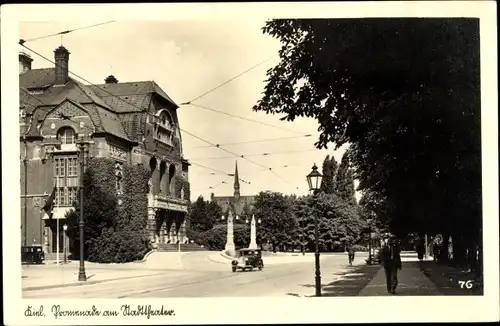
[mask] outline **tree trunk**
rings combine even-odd
[[[274,242],[272,242],[273,253],[276,253],[276,243]]]

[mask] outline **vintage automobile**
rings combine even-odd
[[[22,263],[27,264],[43,264],[45,259],[44,254],[44,252],[42,246],[22,246],[21,249],[21,257]]]
[[[261,249],[251,249],[247,248],[245,249],[240,249],[238,258],[231,262],[232,270],[235,273],[238,269],[243,270],[252,270],[257,267],[260,271],[264,268],[264,264],[262,258]]]

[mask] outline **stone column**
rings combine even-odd
[[[252,215],[251,223],[250,236],[250,241],[249,248],[252,249],[257,249],[256,236],[256,224],[255,217],[256,216]]]
[[[179,233],[179,237],[182,244],[184,244],[186,240],[186,224],[185,217],[184,215],[184,219],[180,227]]]
[[[149,207],[148,210],[147,231],[148,234],[153,248],[157,248],[157,244],[158,242],[156,228],[157,230],[156,219],[156,209]]]
[[[177,224],[175,213],[171,215],[173,215],[173,222],[171,228],[171,243],[173,244],[177,244],[178,237],[177,230],[178,227]]]
[[[233,216],[231,212],[232,211],[229,211],[227,221],[227,241],[225,246],[225,250],[227,251],[230,256],[234,256],[235,254],[234,235],[233,230],[234,223],[233,225]]]

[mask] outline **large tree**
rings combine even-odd
[[[331,158],[328,154],[324,160],[322,167],[323,180],[321,186],[321,191],[328,193],[333,193],[335,190],[335,178],[338,166],[337,162],[332,154]]]
[[[340,198],[354,204],[356,203],[355,198],[355,190],[353,174],[350,164],[348,152],[346,151],[342,157],[341,162],[338,168],[337,172],[335,176],[335,191]]]
[[[363,222],[360,218],[357,207],[345,201],[335,194],[329,194],[321,193],[316,196],[305,196],[297,199],[293,206],[293,212],[297,221],[300,232],[296,234],[303,240],[303,244],[311,250],[314,250],[315,234],[315,217],[318,221],[318,239],[320,250],[332,251],[333,250],[343,250],[346,244],[352,242],[356,242],[360,237],[364,226]]]
[[[443,233],[445,241],[451,233],[455,247],[467,239],[469,248],[473,250],[480,239],[481,225],[481,162],[479,70],[479,19],[386,19],[282,19],[269,21],[262,31],[281,40],[280,61],[277,66],[269,70],[264,95],[253,110],[282,115],[282,120],[292,121],[298,117],[312,117],[319,122],[320,137],[316,144],[319,149],[333,143],[338,147],[349,143],[349,153],[360,190],[369,191],[384,199],[384,213],[393,233],[404,235],[413,232]]]
[[[213,228],[217,221],[222,215],[222,208],[215,202],[209,201],[205,201],[203,196],[199,196],[195,202],[191,205],[189,213],[190,227],[190,232],[202,232],[207,231]]]
[[[275,192],[260,192],[255,198],[254,205],[254,212],[256,219],[261,219],[261,224],[258,226],[259,230],[259,235],[262,239],[264,241],[272,245],[274,253],[280,246],[282,246],[290,243],[293,232],[297,226],[297,222],[292,212],[291,208],[294,198],[285,196],[283,194]]]

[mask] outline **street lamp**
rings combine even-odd
[[[63,225],[64,235],[63,239],[64,243],[64,262],[66,265],[67,261],[67,244],[66,233],[68,228],[67,224],[65,224]]]
[[[321,284],[320,261],[320,257],[318,241],[318,218],[316,213],[314,217],[315,227],[315,280],[316,296],[321,296]],[[306,177],[308,182],[309,188],[313,193],[314,198],[314,202],[316,203],[317,197],[318,192],[321,186],[322,178],[323,178],[322,174],[317,171],[318,169],[315,163],[311,172]]]
[[[84,182],[85,160],[85,153],[88,152],[88,147],[87,149],[88,142],[84,140],[84,136],[83,135],[78,144],[79,148],[80,168],[80,216],[79,224],[80,242],[80,261],[79,268],[78,281],[87,281],[85,270],[84,257],[84,201]],[[80,128],[84,129],[85,127],[84,123],[80,121]],[[82,130],[82,135],[84,134],[84,131]]]

